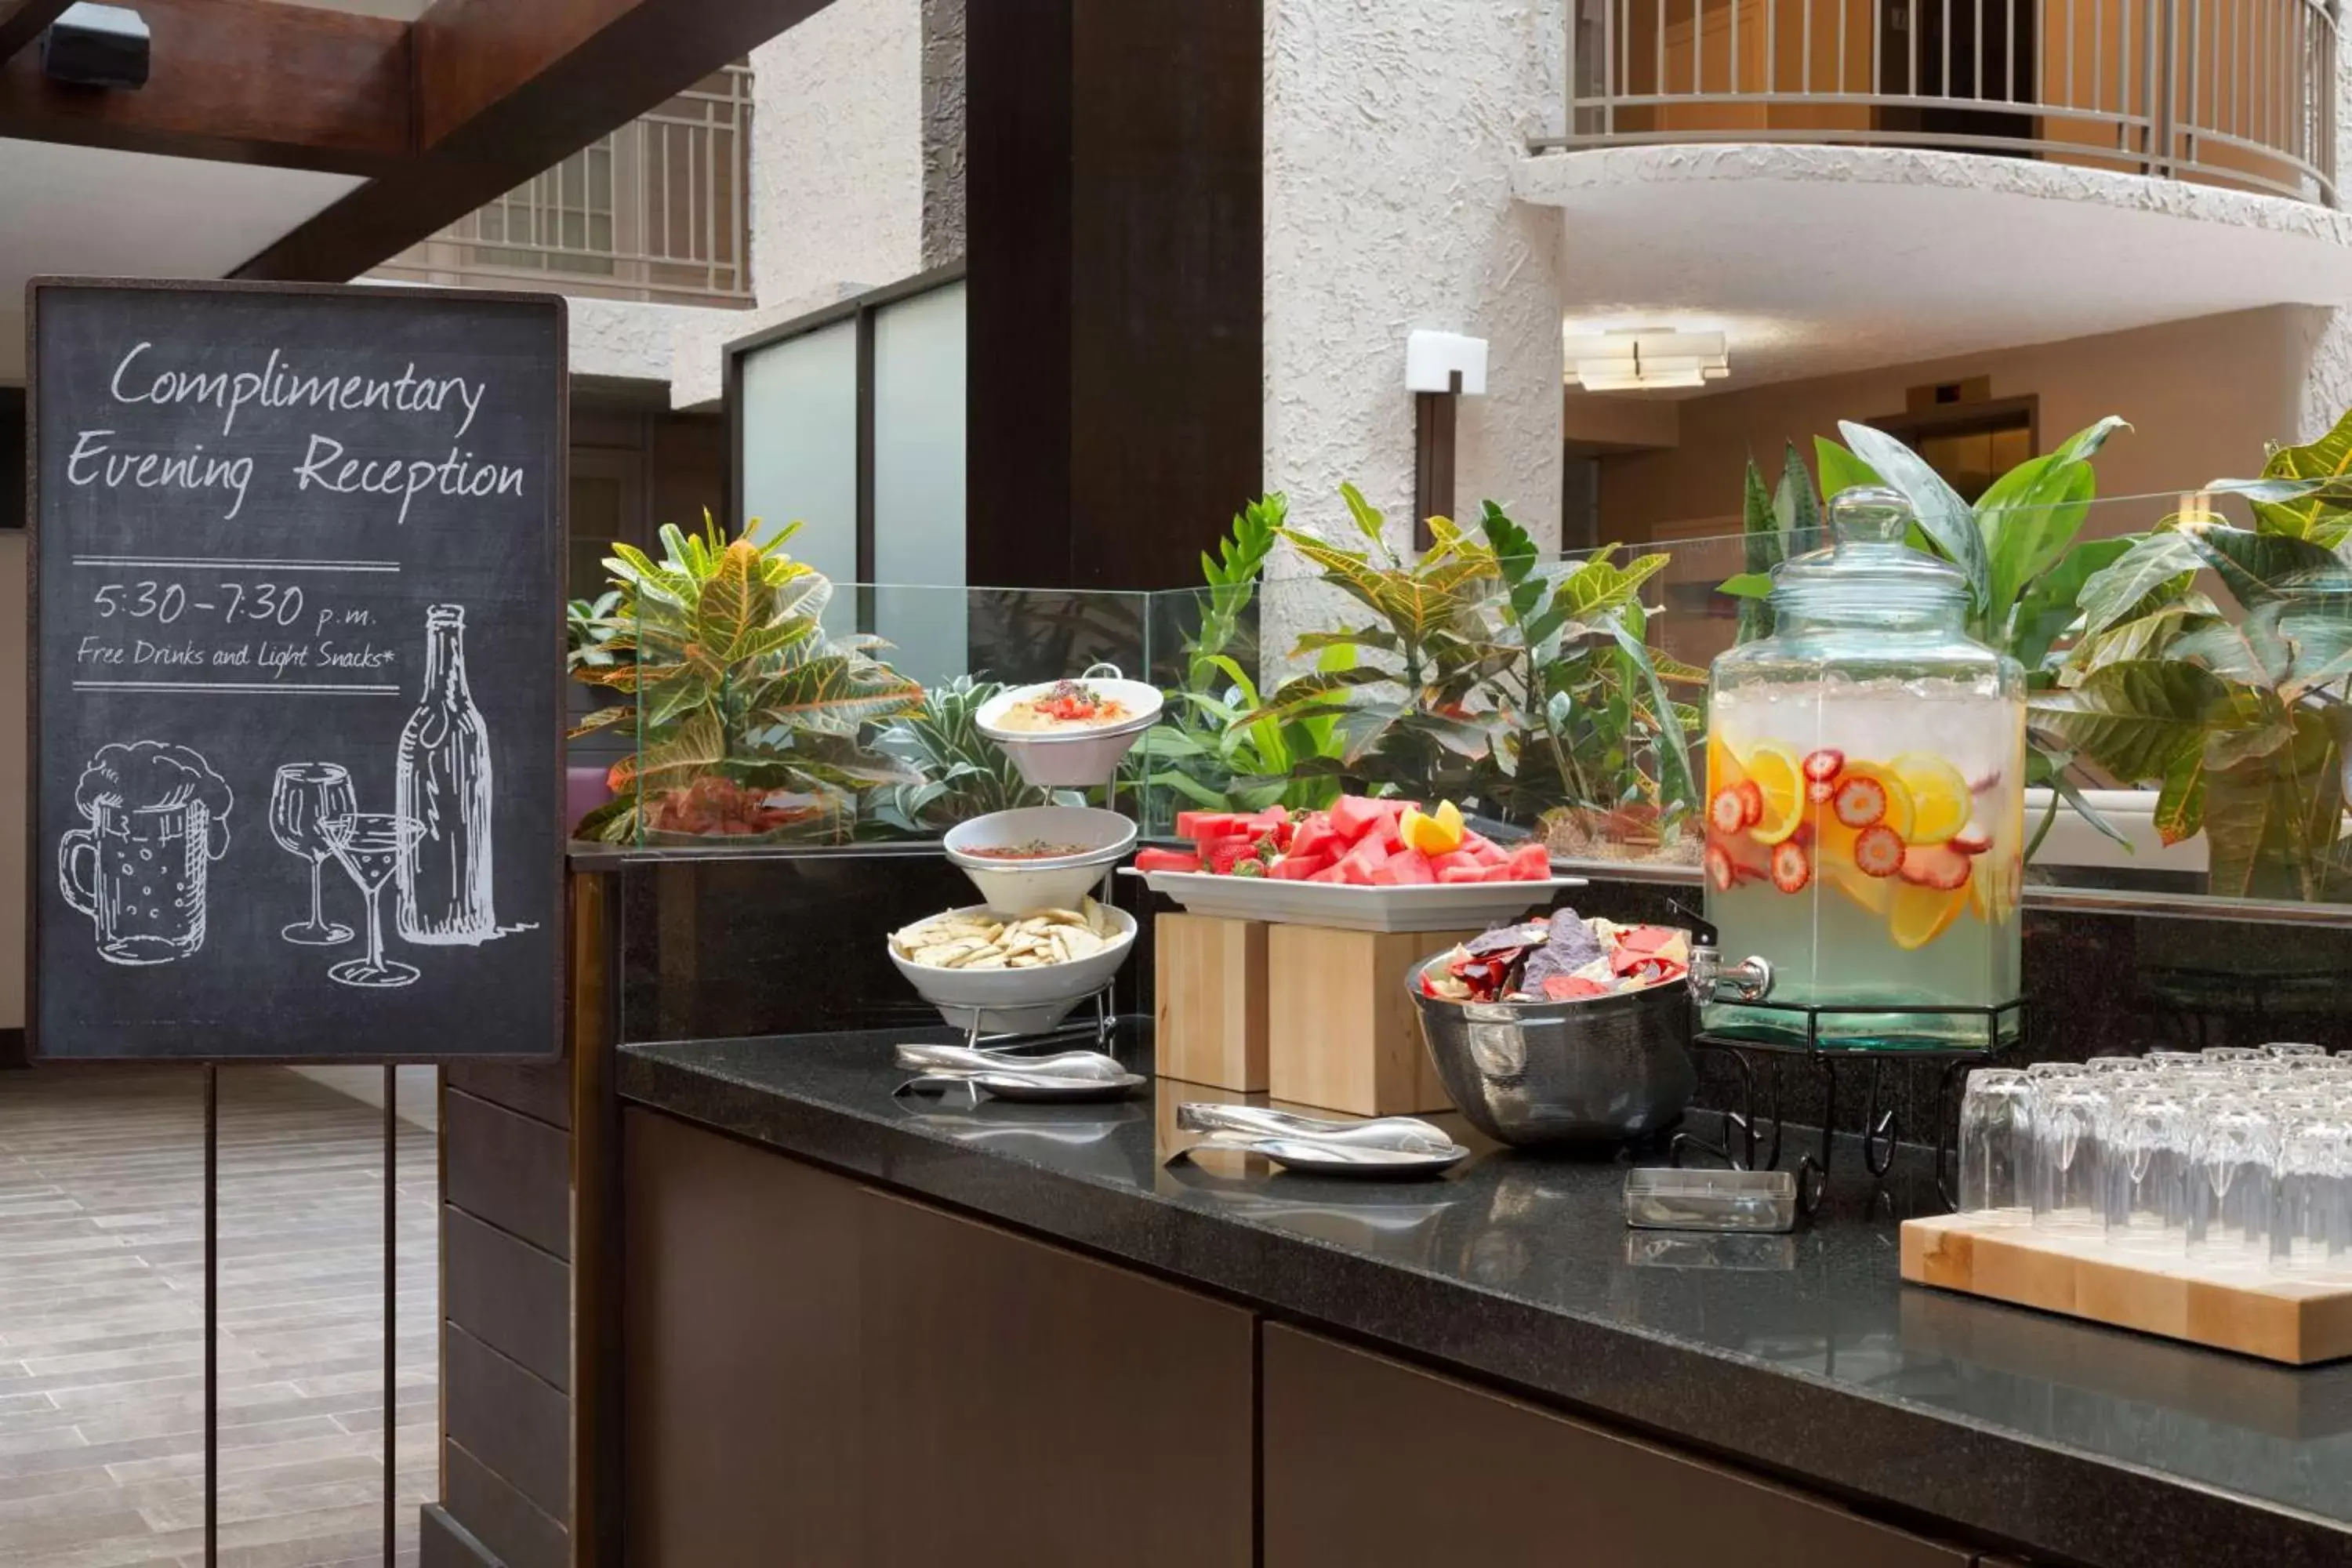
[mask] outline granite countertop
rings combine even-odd
[[[1793,1237],[1717,1237],[1629,1231],[1621,1221],[1622,1164],[1535,1157],[1490,1147],[1435,1182],[1353,1182],[1277,1174],[1245,1156],[1163,1164],[1190,1137],[1172,1131],[1176,1101],[1218,1095],[1160,1081],[1125,1104],[1053,1107],[896,1099],[890,1045],[920,1030],[631,1046],[619,1063],[623,1097],[847,1173],[1370,1341],[1748,1466],[2021,1550],[2104,1565],[2259,1563],[2269,1568],[2352,1563],[2352,1364],[2294,1370],[1901,1284],[1890,1205],[1847,1195]],[[1918,1186],[1892,1194],[1893,1206],[1932,1202]]]

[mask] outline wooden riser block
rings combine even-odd
[[[1470,939],[1477,931],[1375,933],[1278,923],[1269,928],[1269,1088],[1276,1099],[1362,1116],[1409,1114],[1451,1110],[1453,1104],[1429,1058],[1404,977],[1414,963]]]
[[[1901,1233],[1901,1274],[1906,1280],[2292,1364],[2308,1364],[2352,1356],[2352,1285],[2236,1273],[2196,1258],[2140,1254],[2094,1237],[2071,1237],[2013,1224],[1993,1224],[1969,1215],[1907,1220]]]
[[[1155,1060],[1158,1076],[1250,1094],[1268,1088],[1268,927],[1263,922],[1170,912],[1156,919]]]

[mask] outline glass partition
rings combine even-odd
[[[637,752],[614,774],[628,801],[587,824],[607,841],[654,847],[732,838],[737,847],[926,839],[980,812],[1045,800],[975,727],[974,711],[1000,685],[1065,679],[1101,664],[1160,687],[1165,708],[1122,763],[1116,790],[1072,794],[1133,812],[1147,837],[1170,837],[1184,809],[1314,809],[1345,791],[1454,800],[1497,838],[1541,837],[1557,856],[1598,873],[1697,880],[1704,845],[1706,671],[1712,658],[1770,628],[1760,572],[1801,540],[1731,534],[1641,543],[1579,556],[1320,573],[1295,560],[1257,584],[1144,595],[833,584],[795,567],[761,589],[732,627],[705,602],[665,604],[638,627]],[[2028,668],[2035,761],[2028,769],[2029,896],[2037,900],[2175,904],[2310,919],[2352,900],[2352,825],[2345,814],[2346,761],[2352,740],[2352,573],[2324,520],[2302,530],[2291,508],[2165,495],[2013,507],[1989,523],[1975,626]]]

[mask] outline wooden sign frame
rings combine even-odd
[[[36,278],[27,283],[25,485],[27,546],[27,790],[26,831],[30,887],[25,939],[26,1040],[33,1059],[101,1062],[129,1060],[247,1065],[441,1066],[479,1061],[551,1062],[566,1055],[568,1023],[567,842],[560,830],[542,867],[551,959],[546,977],[548,1037],[523,1049],[401,1051],[395,1054],[307,1052],[168,1055],[144,1052],[45,1054],[41,1038],[41,900],[44,889],[42,718],[42,555],[45,541],[41,484],[41,325],[43,295],[51,290],[334,299],[373,303],[394,301],[546,310],[553,317],[553,363],[546,393],[554,414],[548,512],[556,613],[549,616],[545,656],[560,669],[567,650],[562,573],[568,537],[570,421],[568,301],[556,293],[408,287],[53,276]],[[560,700],[551,715],[551,819],[561,826],[566,818],[564,751],[568,718]]]

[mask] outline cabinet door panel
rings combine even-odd
[[[867,1195],[862,1222],[867,1255],[866,1341],[866,1429],[875,1461],[892,1484],[869,1500],[870,1562],[877,1568],[950,1562],[969,1568],[1033,1568],[1117,1563],[1120,1568],[1248,1568],[1252,1556],[1254,1318],[1247,1312],[1046,1245],[874,1193]]]
[[[1563,1563],[1641,1564],[1643,1568],[1815,1568],[1829,1563],[1868,1563],[1874,1568],[1969,1568],[1969,1555],[1859,1518],[1833,1505],[1300,1331],[1268,1323],[1263,1331],[1265,1568],[1375,1568],[1454,1560],[1469,1551],[1483,1568],[1559,1568]]]
[[[861,1191],[847,1181],[653,1113],[631,1110],[625,1118],[625,1558],[636,1568],[777,1563],[802,1568],[851,1568],[861,1563],[862,1488],[870,1473],[860,1454],[858,1222]]]

